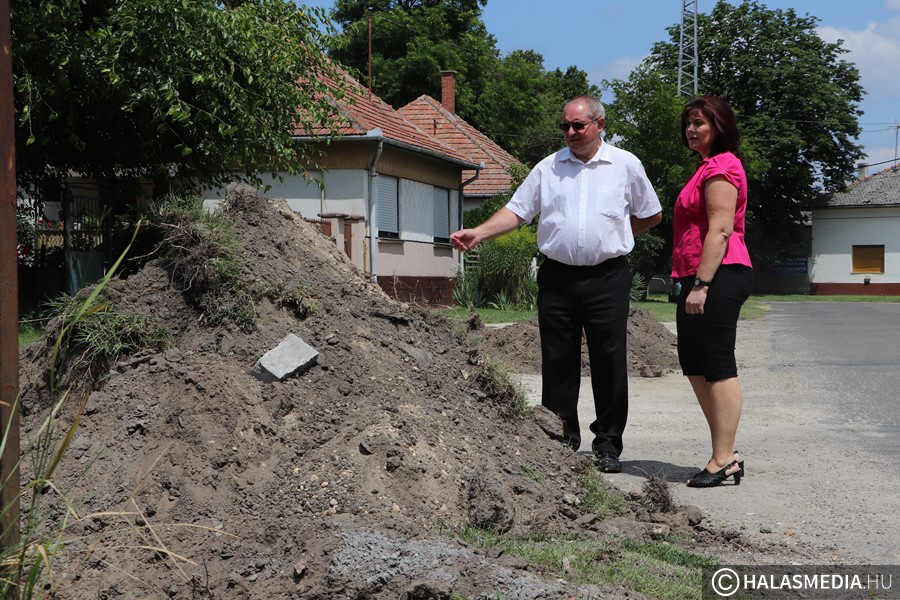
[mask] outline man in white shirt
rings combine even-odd
[[[455,247],[466,252],[485,240],[502,235],[540,215],[537,233],[538,248],[546,257],[538,273],[538,312],[542,358],[542,404],[562,418],[565,441],[576,451],[582,443],[577,408],[581,371],[581,343],[583,331],[588,346],[596,419],[589,427],[595,436],[591,447],[599,470],[609,473],[621,472],[622,437],[627,419],[628,395],[626,346],[631,276],[626,257],[634,245],[634,237],[661,222],[661,206],[640,161],[630,153],[603,142],[600,135],[605,125],[605,112],[599,100],[583,95],[567,102],[560,125],[568,146],[539,162],[506,205],[480,226],[455,232],[450,238]]]

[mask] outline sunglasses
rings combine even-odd
[[[570,127],[575,131],[578,132],[582,131],[585,127],[599,119],[594,119],[586,123],[578,122],[568,122],[564,121],[559,123],[560,130],[564,132],[568,132]]]

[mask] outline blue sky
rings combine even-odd
[[[497,47],[503,55],[518,49],[532,49],[543,55],[546,69],[563,68],[574,65],[588,73],[591,82],[598,85],[605,79],[624,78],[648,54],[653,43],[668,38],[665,28],[680,22],[682,0],[488,0],[482,16],[488,30],[497,39]],[[761,4],[773,9],[792,8],[801,15],[808,13],[819,18],[818,34],[827,42],[844,41],[843,46],[850,51],[843,59],[855,63],[860,72],[860,83],[867,92],[861,104],[864,115],[859,119],[863,132],[859,140],[868,156],[865,160],[872,165],[870,173],[892,166],[896,154],[896,143],[900,118],[900,78],[897,67],[900,60],[900,0],[759,0]],[[306,5],[333,8],[334,0],[298,0]],[[698,0],[698,12],[708,13],[717,0]],[[740,4],[740,0],[728,0],[733,4]]]

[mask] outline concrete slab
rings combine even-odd
[[[257,362],[252,371],[253,375],[261,381],[266,382],[280,381],[298,372],[306,370],[317,362],[319,352],[297,336],[289,333],[279,345],[265,353]]]

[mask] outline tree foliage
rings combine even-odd
[[[497,59],[494,38],[488,34],[480,16],[485,0],[337,0],[332,17],[341,28],[341,33],[332,38],[329,44],[330,54],[335,60],[357,72],[363,82],[368,78],[369,42],[369,24],[371,15],[373,91],[394,107],[403,106],[423,94],[440,99],[441,71],[454,70],[457,76],[456,103],[459,114],[470,114],[476,98],[484,88],[489,64]]]
[[[223,185],[238,171],[252,181],[258,172],[283,170],[296,173],[308,151],[291,140],[296,125],[305,130],[330,122],[329,104],[322,95],[326,88],[314,75],[334,69],[324,58],[323,11],[299,8],[290,0],[250,0],[222,3],[211,0],[22,0],[12,3],[11,20],[15,88],[17,167],[20,185],[38,187],[46,179],[75,174],[104,181],[149,178],[162,190],[174,179],[199,186]]]
[[[556,125],[565,101],[575,96],[590,93],[599,95],[599,90],[588,83],[586,73],[573,66],[565,70],[546,71],[542,56],[530,49],[517,50],[501,58],[494,37],[488,33],[481,18],[481,8],[487,0],[338,0],[331,16],[342,30],[329,44],[330,56],[357,72],[362,81],[368,80],[369,7],[372,7],[372,87],[374,92],[393,106],[400,107],[424,94],[441,99],[441,71],[451,70],[456,73],[455,112],[524,163],[532,164],[564,145]]]
[[[751,0],[736,6],[720,0],[708,15],[698,14],[699,92],[723,96],[735,110],[744,141],[749,182],[748,237],[753,260],[765,264],[789,254],[806,240],[802,213],[823,189],[840,189],[851,179],[862,148],[855,142],[859,134],[859,105],[863,92],[856,67],[840,57],[848,51],[838,43],[826,43],[815,33],[816,17],[799,15],[793,10],[771,10]],[[684,184],[684,148],[675,153],[673,140],[681,136],[673,102],[679,55],[679,27],[670,27],[670,41],[657,43],[644,65],[625,82],[612,82],[617,97],[613,108],[619,119],[629,122],[620,133],[646,164],[652,180],[663,195],[664,204],[672,205],[677,180]],[[661,142],[656,147],[646,143],[650,135]]]
[[[592,95],[600,99],[600,89],[588,82],[587,73],[572,65],[564,72],[560,69],[546,71],[540,53],[520,50],[511,53],[497,62],[471,119],[477,127],[525,164],[534,165],[548,155],[560,149],[564,144],[563,137],[558,128],[565,102],[577,96]]]
[[[632,270],[646,276],[668,271],[672,238],[672,217],[674,205],[678,193],[693,171],[697,162],[683,145],[680,135],[680,117],[686,98],[678,96],[676,84],[668,81],[644,64],[635,69],[626,80],[615,80],[604,84],[615,94],[615,101],[607,105],[606,139],[615,145],[631,152],[640,158],[659,198],[663,209],[663,222],[637,238],[635,249],[629,257]]]

